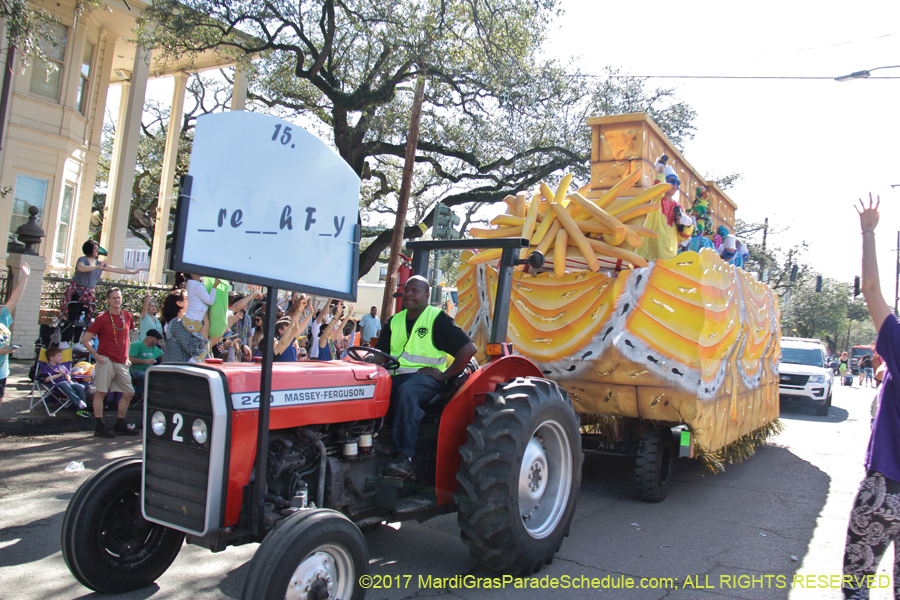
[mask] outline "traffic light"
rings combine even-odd
[[[815,290],[818,294],[822,291],[822,287],[823,279],[821,275],[818,275],[816,281],[816,285]]]
[[[460,223],[460,217],[455,214],[451,212],[450,224],[448,234],[449,232],[449,239],[458,239],[462,236],[457,228]]]
[[[454,227],[460,224],[460,218],[454,214],[449,206],[439,203],[435,208],[432,235],[434,239],[459,239],[460,233]]]
[[[797,278],[799,269],[797,264],[794,264],[791,269],[790,276],[789,278],[790,282],[795,282]]]
[[[854,290],[853,294],[854,298],[855,298],[860,295],[861,291],[860,290],[860,277],[855,275],[854,280]]]
[[[449,233],[452,214],[451,208],[439,202],[435,208],[432,232],[433,239],[449,239]]]

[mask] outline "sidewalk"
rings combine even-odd
[[[32,410],[29,409],[32,383],[28,376],[31,360],[10,359],[10,374],[8,378],[3,401],[0,405],[0,435],[43,435],[77,431],[93,431],[95,423],[94,418],[80,418],[75,415],[75,409],[71,407],[64,408],[54,416],[48,416],[43,404],[38,402]],[[142,417],[142,411],[129,411],[126,419],[128,423],[140,424]],[[109,425],[115,420],[112,411],[105,411],[106,420]],[[36,400],[39,393],[36,389]]]

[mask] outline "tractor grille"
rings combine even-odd
[[[210,462],[210,442],[213,438],[213,417],[209,383],[207,379],[177,372],[151,371],[147,375],[148,387],[144,427],[146,438],[144,450],[144,512],[148,518],[171,525],[179,529],[200,534],[206,529],[208,504],[207,500]],[[207,441],[201,445],[194,440],[190,429],[196,418],[202,418],[208,429]],[[158,411],[166,416],[166,428],[164,434],[158,436],[152,431],[151,418]]]
[[[779,382],[781,386],[804,387],[807,383],[810,377],[807,375],[800,375],[781,373],[779,377]]]

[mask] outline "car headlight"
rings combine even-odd
[[[816,376],[811,376],[810,381],[813,383],[825,383],[826,379],[826,375],[814,375]]]
[[[193,421],[191,430],[193,437],[197,443],[202,445],[207,441],[208,435],[208,431],[206,423],[202,419],[198,418]]]
[[[166,429],[166,418],[163,412],[157,411],[152,415],[151,422],[151,429],[156,436],[161,436],[165,433]]]

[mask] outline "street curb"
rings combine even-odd
[[[95,424],[95,418],[67,417],[37,417],[33,418],[22,418],[0,421],[0,434],[14,436],[48,435],[82,431],[89,432],[93,431]],[[125,419],[127,423],[140,426],[142,421],[142,413],[127,414]],[[108,413],[104,417],[108,425],[114,424],[114,419]]]

